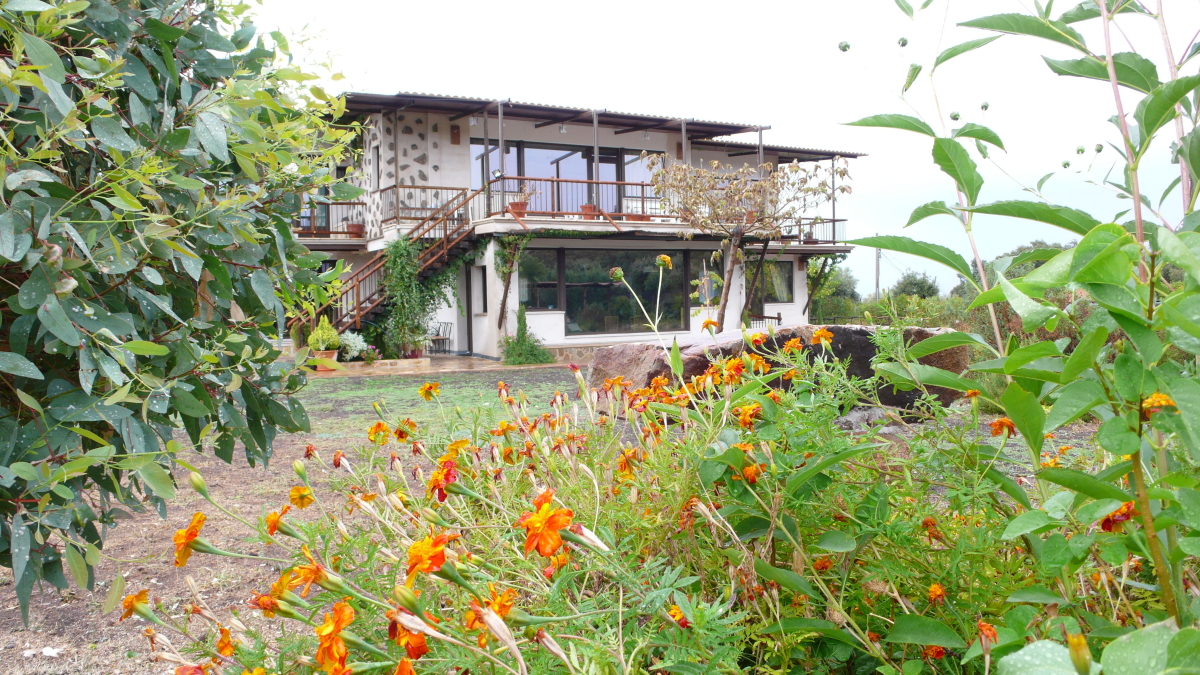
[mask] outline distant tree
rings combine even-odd
[[[919,273],[908,269],[890,290],[891,295],[916,296],[925,299],[938,296],[940,292],[937,280],[923,272]]]

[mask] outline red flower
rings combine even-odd
[[[1012,420],[1006,417],[1001,417],[994,421],[990,425],[992,436],[996,436],[1007,435],[1007,437],[1011,437],[1016,434],[1016,428]]]
[[[939,660],[945,657],[946,653],[945,649],[943,647],[935,645],[929,645],[924,648],[922,652],[923,657],[930,660]]]

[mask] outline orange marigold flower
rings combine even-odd
[[[203,663],[194,665],[191,664],[178,666],[174,672],[174,675],[208,675],[208,671],[212,668],[212,663]]]
[[[446,452],[439,460],[439,462],[447,460],[457,460],[458,456],[463,449],[468,448],[471,442],[467,439],[461,439],[452,442],[447,445]]]
[[[193,515],[190,523],[185,529],[177,530],[173,538],[175,549],[175,567],[181,567],[185,566],[192,552],[191,544],[198,537],[207,517],[202,512],[198,512]]]
[[[418,393],[424,400],[429,401],[434,397],[440,395],[440,384],[437,382],[426,382],[419,388]]]
[[[799,353],[803,348],[803,341],[798,338],[791,338],[783,346],[783,352],[794,352]]]
[[[765,333],[760,332],[756,332],[750,336],[750,341],[752,345],[757,347],[763,345],[767,341],[768,337]]]
[[[427,497],[436,495],[439,502],[443,502],[447,499],[446,487],[456,482],[458,478],[457,469],[457,463],[452,460],[444,460],[432,474],[427,486]]]
[[[402,658],[392,675],[416,675],[412,665],[408,658]]]
[[[289,505],[284,505],[280,511],[268,514],[266,518],[266,524],[268,532],[272,536],[277,534],[279,522],[283,516],[290,510],[291,506]]]
[[[771,370],[771,366],[762,355],[754,353],[749,353],[748,357],[752,363],[752,370],[759,373],[765,374]]]
[[[810,343],[815,346],[818,345],[830,345],[834,336],[827,328],[821,327],[814,332]]]
[[[656,257],[656,263],[659,267],[668,269],[669,270],[673,269],[672,259],[667,255],[663,254]]]
[[[306,597],[311,587],[314,583],[319,585],[327,576],[327,572],[321,564],[316,562],[307,545],[302,545],[301,552],[309,560],[309,564],[296,566],[292,571],[294,575],[288,582],[291,587],[304,585],[300,597]]]
[[[928,591],[928,598],[931,603],[936,604],[940,604],[944,602],[946,597],[946,592],[944,587],[940,583],[936,583],[931,584]]]
[[[219,654],[226,657],[231,656],[234,652],[234,643],[238,641],[233,640],[229,629],[222,627],[218,625],[220,636],[216,644],[216,649]]]
[[[556,509],[551,506],[554,490],[546,490],[532,501],[535,511],[523,513],[513,527],[523,527],[526,531],[525,555],[527,555],[536,548],[539,554],[548,558],[553,556],[563,544],[559,531],[570,526],[573,518],[573,512],[568,509]]]
[[[702,324],[702,331],[712,330],[715,331],[720,328],[720,324],[716,321],[712,319],[705,319]]]
[[[741,358],[734,357],[725,362],[725,375],[729,384],[739,384],[745,371],[745,364]]]
[[[687,619],[681,609],[678,605],[671,605],[667,612],[671,617],[680,627],[685,629],[690,627],[691,623]]]
[[[345,453],[343,451],[339,450],[334,453],[332,460],[333,468],[340,468],[343,462],[345,457]]]
[[[253,608],[261,610],[265,618],[273,618],[276,614],[279,608],[278,600],[270,595],[260,594],[256,592],[252,592],[252,598],[248,601],[248,605]]]
[[[464,617],[464,623],[465,629],[471,631],[478,630],[482,631],[478,639],[478,643],[482,649],[486,645],[487,637],[486,624],[483,620],[483,608],[488,607],[502,619],[512,611],[517,594],[514,590],[509,589],[498,595],[493,582],[488,582],[490,598],[484,600],[482,606],[473,598],[469,604],[470,608]]]
[[[790,369],[783,374],[782,378],[786,381],[790,381],[794,379],[799,373],[794,369]]]
[[[446,561],[445,546],[461,535],[444,533],[436,535],[431,535],[413,543],[408,550],[408,564],[406,584],[411,586],[413,580],[418,572],[433,573],[441,570]]]
[[[1158,412],[1164,407],[1170,406],[1175,408],[1176,404],[1171,397],[1161,393],[1154,393],[1145,399],[1142,403],[1143,410],[1152,413]]]
[[[748,484],[756,484],[759,476],[763,473],[766,464],[756,464],[752,463],[742,468],[742,475]]]
[[[981,644],[986,641],[991,644],[997,644],[999,638],[997,632],[994,627],[990,624],[980,620],[977,624]]]
[[[872,631],[868,631],[868,639],[872,642],[878,643],[881,639],[881,636],[879,634]]]
[[[1122,528],[1121,523],[1130,520],[1133,516],[1138,515],[1135,506],[1135,502],[1124,502],[1122,506],[1110,513],[1101,520],[1101,529],[1106,532],[1120,532]]]
[[[373,443],[381,446],[387,443],[390,431],[388,425],[381,421],[377,421],[372,425],[368,431],[368,439]]]
[[[295,486],[290,490],[289,497],[290,503],[300,509],[304,509],[313,503],[314,499],[313,494],[310,488],[306,486]]]
[[[310,460],[317,457],[317,450],[313,444],[308,444],[305,448],[304,458]]]
[[[354,619],[355,614],[353,608],[345,602],[338,602],[332,608],[332,612],[325,613],[323,623],[315,628],[315,632],[319,640],[315,660],[324,669],[328,671],[335,665],[344,666],[348,653],[348,649],[340,634]]]
[[[815,571],[822,572],[831,569],[834,565],[832,559],[826,556],[822,556],[813,562],[813,567]]]
[[[405,428],[402,426],[397,426],[392,430],[392,434],[398,442],[407,442],[410,437],[410,430]]]
[[[400,624],[397,617],[402,613],[411,614],[402,608],[396,608],[384,613],[389,620],[388,631],[389,639],[393,640],[399,646],[404,648],[409,659],[418,660],[429,651],[425,634],[420,632],[411,631]]]
[[[756,403],[751,403],[740,408],[738,413],[739,417],[739,425],[743,428],[750,430],[754,429],[755,419],[761,412],[761,406]]]
[[[1011,438],[1016,432],[1016,428],[1012,420],[1006,417],[1002,417],[990,423],[991,433],[992,436],[1000,436],[1006,434]]]
[[[135,611],[138,605],[149,605],[149,590],[145,589],[135,594],[127,595],[122,602],[122,607],[124,611],[119,620],[122,621],[130,617]]]
[[[974,389],[970,389],[965,392],[964,396],[970,399],[973,399],[981,395],[980,390]]]
[[[557,571],[566,567],[570,560],[570,556],[568,552],[564,550],[550,558],[550,564],[542,570],[543,576],[549,581]]]
[[[945,657],[946,652],[943,647],[935,645],[929,645],[924,648],[922,652],[923,657],[930,660],[939,660]]]

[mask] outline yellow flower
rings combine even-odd
[[[348,649],[340,634],[354,619],[355,612],[346,602],[338,602],[333,607],[331,613],[324,614],[324,623],[314,629],[319,639],[318,649],[315,658],[316,662],[328,672],[332,670],[334,666],[344,666],[348,653]]]
[[[668,611],[668,613],[671,617],[680,627],[685,629],[690,627],[690,623],[686,618],[680,607],[677,605],[671,605]]]
[[[803,347],[803,343],[801,339],[797,338],[792,338],[785,343],[783,349],[784,352],[800,352]]]
[[[815,331],[812,337],[811,344],[815,346],[818,345],[830,345],[834,337],[832,333],[824,327],[822,327]]]
[[[306,508],[313,503],[314,499],[311,489],[306,486],[294,486],[291,490],[289,496],[289,501],[298,508],[302,509]]]
[[[173,539],[175,546],[175,567],[181,567],[185,566],[192,552],[191,544],[198,537],[206,519],[205,515],[201,512],[196,512],[187,528],[176,531]]]
[[[124,612],[119,620],[122,621],[131,616],[139,605],[148,605],[149,601],[148,588],[135,594],[128,595],[123,599],[122,604]]]
[[[377,421],[372,425],[368,431],[368,438],[373,443],[381,446],[386,444],[389,439],[389,428],[387,424],[381,421]]]
[[[424,400],[429,401],[434,397],[440,395],[440,384],[437,382],[426,382],[419,388],[418,393]]]
[[[936,583],[931,584],[928,591],[928,598],[931,603],[936,604],[940,604],[944,602],[946,597],[946,592],[944,587],[940,583]]]
[[[1142,404],[1143,409],[1149,410],[1169,406],[1173,407],[1176,405],[1172,398],[1162,393],[1154,393],[1145,399]]]
[[[444,534],[432,535],[421,540],[415,542],[408,548],[408,566],[406,584],[411,586],[413,580],[418,572],[433,573],[441,570],[446,560],[444,548],[451,541],[461,536],[459,534]]]
[[[669,270],[673,269],[672,261],[670,257],[664,254],[656,257],[656,263],[660,268],[664,267]]]
[[[705,319],[702,325],[702,331],[711,329],[715,331],[720,328],[720,324],[716,321],[711,319]]]

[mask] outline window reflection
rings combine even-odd
[[[557,249],[526,249],[521,255],[518,266],[519,303],[528,309],[557,309],[558,297],[558,262]]]
[[[675,262],[674,270],[663,270],[660,292],[659,287],[659,268],[654,261],[661,251],[621,251],[588,249],[584,250],[567,250],[565,254],[566,286],[566,334],[630,332],[642,332],[650,329],[640,307],[623,283],[611,281],[610,268],[621,267],[626,281],[649,313],[653,316],[657,305],[660,318],[660,330],[679,331],[687,324],[687,308],[682,251],[666,252]]]

